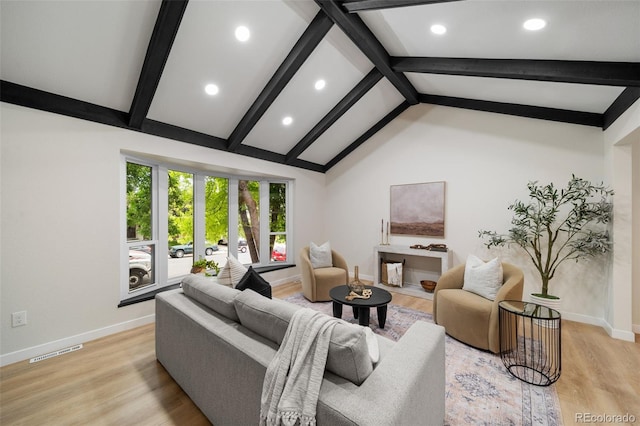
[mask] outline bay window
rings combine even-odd
[[[231,175],[152,162],[145,159],[122,155],[123,186],[122,233],[121,301],[126,301],[177,283],[188,274],[194,261],[204,258],[215,261],[221,267],[226,264],[228,255],[234,255],[240,262],[257,268],[291,264],[287,252],[287,241],[291,242],[290,211],[291,181]]]

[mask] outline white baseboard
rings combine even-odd
[[[572,313],[568,312],[562,312],[561,314],[563,319],[593,325],[602,327],[606,329],[607,323],[603,318],[598,318],[581,314]]]
[[[635,342],[635,337],[636,327],[640,328],[634,324],[633,331],[630,331],[615,329],[603,318],[599,318],[573,313],[562,313],[562,318],[568,320],[579,322],[602,327],[610,337],[626,341]]]
[[[290,283],[295,281],[299,282],[301,279],[301,275],[297,275],[289,277],[288,277],[277,280],[269,280],[269,282],[273,288],[283,284]]]
[[[635,342],[635,336],[634,331],[628,331],[626,330],[614,329],[608,322],[604,327],[608,335],[612,337],[617,339],[631,342]]]
[[[154,314],[128,321],[83,333],[58,340],[9,353],[0,355],[0,367],[17,362],[26,360],[37,356],[96,339],[151,323],[155,322],[155,314]]]
[[[631,342],[635,342],[635,336],[634,332],[630,331],[612,329],[610,333],[608,329],[607,331],[612,338],[616,338],[617,339]]]

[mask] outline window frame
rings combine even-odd
[[[186,166],[178,162],[150,160],[143,155],[122,153],[120,172],[121,179],[120,238],[121,243],[120,294],[121,306],[127,306],[126,301],[157,292],[178,284],[186,274],[168,279],[168,247],[164,250],[160,249],[168,240],[168,170],[174,170],[193,174],[193,228],[194,256],[198,253],[204,253],[205,243],[201,236],[205,234],[205,180],[207,176],[228,179],[228,231],[227,240],[229,253],[236,253],[238,246],[238,181],[243,180],[251,180],[260,182],[260,262],[249,264],[254,268],[269,267],[270,270],[294,266],[293,258],[288,253],[294,253],[292,227],[292,205],[294,180],[289,178],[277,178],[255,175],[236,175],[218,171],[205,165],[201,167]],[[151,205],[152,209],[152,240],[127,242],[127,166],[129,162],[151,167],[152,175]],[[287,256],[286,262],[272,262],[269,244],[270,231],[269,212],[269,187],[271,183],[286,184],[285,232]],[[152,259],[154,276],[154,283],[129,291],[129,276],[128,253],[130,245],[155,244],[155,255]],[[166,251],[166,256],[161,254]]]

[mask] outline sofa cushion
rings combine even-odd
[[[365,331],[366,339],[368,350],[369,355],[372,362],[374,364],[378,363],[380,356],[380,351],[377,338],[373,332],[370,327],[363,327],[364,331]]]
[[[497,294],[503,283],[503,272],[502,265],[499,259],[495,258],[485,263],[483,260],[473,255],[469,255],[465,265],[463,290],[472,292],[492,301],[495,300]]]
[[[246,273],[248,269],[232,255],[229,255],[226,265],[221,269],[217,277],[220,284],[230,287],[235,287]]]
[[[373,364],[369,354],[366,335],[363,327],[345,322],[341,322],[334,327],[331,337],[327,359],[326,369],[358,385],[366,379],[373,370]],[[244,290],[234,300],[237,313],[243,326],[258,334],[275,342],[279,345],[281,344],[292,316],[300,307],[278,299],[268,299],[251,290]]]
[[[252,290],[244,290],[234,300],[235,308],[241,324],[245,327],[270,340],[280,345],[282,342],[288,326],[294,312],[301,307],[279,299],[270,299],[266,298]]]
[[[331,337],[327,360],[326,369],[358,385],[363,383],[373,370],[373,363],[370,356],[365,327],[342,321],[334,327]]]
[[[234,288],[241,290],[251,289],[264,296],[268,298],[272,298],[272,292],[271,285],[262,277],[250,266],[246,273]]]
[[[239,318],[236,311],[234,300],[242,291],[221,285],[212,280],[201,275],[191,274],[183,278],[182,283],[182,288],[185,295],[197,301],[218,313],[234,321],[239,322]]]

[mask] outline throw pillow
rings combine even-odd
[[[229,255],[228,258],[227,263],[220,271],[217,276],[218,280],[218,283],[229,287],[235,287],[246,273],[248,270],[245,266],[236,259],[233,255]]]
[[[463,290],[472,292],[490,300],[495,300],[497,294],[503,283],[503,272],[502,265],[499,259],[495,258],[485,263],[483,260],[473,255],[469,255],[466,262],[465,266]]]
[[[328,267],[332,267],[332,254],[330,245],[329,240],[323,244],[319,246],[314,243],[315,242],[310,242],[309,251],[310,249],[310,260],[314,269]]]
[[[250,266],[246,273],[238,283],[235,288],[239,290],[251,289],[264,296],[272,299],[272,290],[270,284],[262,277]]]

